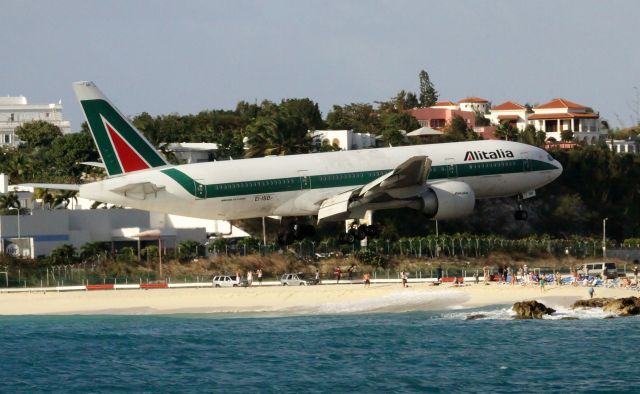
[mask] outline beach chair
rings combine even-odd
[[[616,288],[620,286],[620,284],[619,277],[607,282],[605,285],[606,288]]]

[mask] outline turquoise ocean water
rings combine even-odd
[[[478,311],[430,312],[274,317],[242,317],[213,315],[0,317],[0,343],[3,349],[0,370],[0,387],[3,392],[276,392],[567,392],[640,392],[640,318],[606,319],[595,317],[579,320],[516,321],[505,318],[505,309],[494,307]],[[489,314],[489,319],[464,321],[466,315],[479,312]]]

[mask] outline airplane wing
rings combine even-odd
[[[388,173],[363,186],[350,190],[327,199],[323,201],[318,213],[318,221],[325,220],[341,220],[353,217],[360,217],[367,210],[381,204],[395,204],[399,207],[408,205],[409,201],[405,199],[415,196],[417,190],[425,185],[431,168],[431,160],[426,156],[413,156]]]
[[[165,188],[165,186],[160,186],[150,182],[141,182],[137,183],[132,183],[109,190],[113,192],[124,195],[124,196],[136,199],[143,200],[152,195],[157,197],[157,192]]]

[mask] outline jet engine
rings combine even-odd
[[[472,213],[475,203],[475,194],[471,187],[466,183],[457,181],[447,181],[431,185],[421,191],[420,196],[420,209],[427,217],[439,220],[446,219],[452,219],[466,216]]]

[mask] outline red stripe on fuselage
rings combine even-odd
[[[120,162],[125,173],[150,168],[150,167],[122,138],[111,126],[111,125],[105,122],[105,125],[108,131]]]

